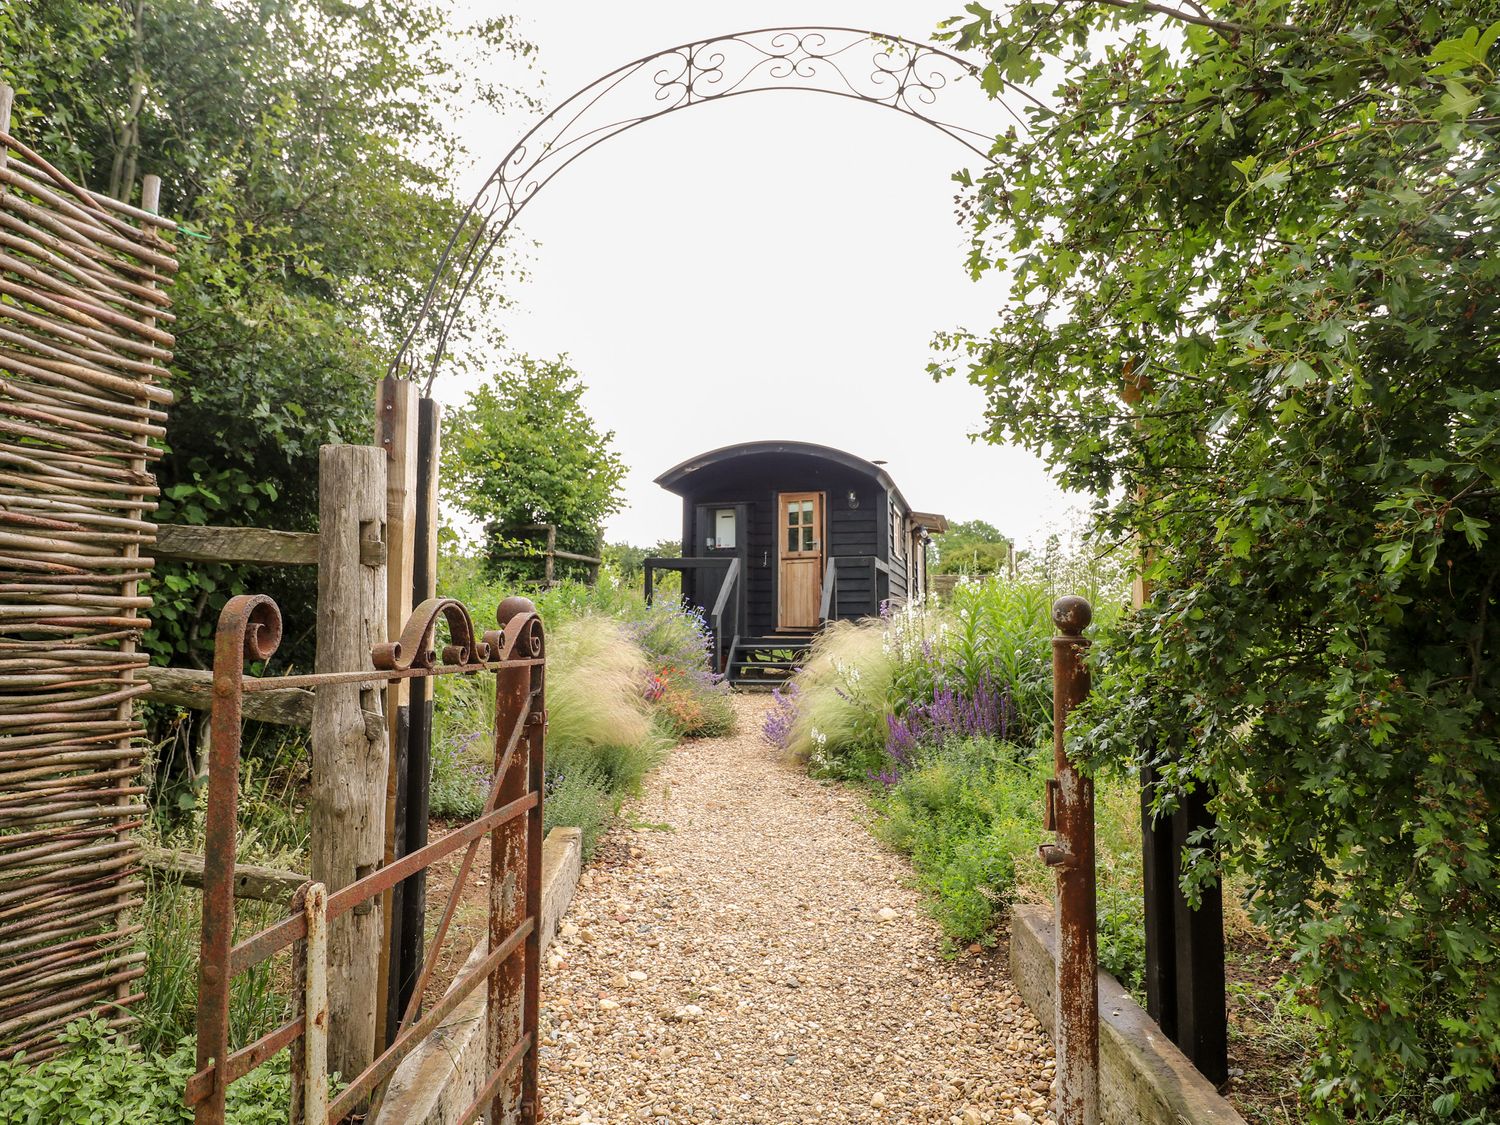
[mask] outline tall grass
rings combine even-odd
[[[180,1039],[195,1032],[202,898],[200,890],[183,885],[177,877],[152,873],[147,880],[140,943],[147,955],[137,1043],[149,1051],[171,1053]],[[243,746],[237,828],[237,862],[305,871],[310,823],[300,797],[309,779],[310,755],[303,732],[256,726]],[[230,1018],[232,1043],[243,1044],[284,1022],[290,1007],[284,957],[235,976],[231,981]],[[154,807],[145,834],[148,842],[203,855],[207,796],[205,785],[183,791],[169,788]],[[242,939],[284,917],[286,910],[279,905],[235,899],[235,940]]]
[[[930,893],[929,904],[951,941],[989,942],[1004,911],[1016,897],[1045,900],[1051,896],[1052,874],[1034,855],[1041,828],[1044,781],[1051,771],[1050,611],[1059,583],[1034,574],[1015,579],[965,580],[942,602],[913,603],[880,620],[834,626],[815,642],[807,665],[778,696],[766,728],[767,738],[813,772],[868,784],[880,838],[911,857],[919,881]],[[1133,778],[1099,778],[1098,853],[1101,963],[1134,988],[1143,972],[1137,796]],[[1108,618],[1121,604],[1114,586],[1083,589],[1100,602],[1095,619]]]
[[[884,746],[887,703],[899,661],[881,628],[841,621],[830,626],[815,639],[806,663],[796,677],[798,701],[784,749],[796,760],[805,764],[815,773],[862,776],[865,769],[881,765],[880,749]]]

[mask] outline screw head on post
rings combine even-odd
[[[1085,598],[1073,594],[1057,598],[1052,608],[1052,619],[1055,626],[1064,634],[1070,636],[1078,636],[1090,625],[1092,618],[1092,608]]]

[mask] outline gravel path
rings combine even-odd
[[[758,735],[765,698],[737,697],[741,734],[685,744],[657,771],[583,878],[544,973],[542,1075],[546,1120],[584,1125],[854,1121],[977,1123],[1041,1120],[1050,1103],[1051,1047],[1011,986],[1001,951],[945,959],[904,860],[883,850],[864,827],[862,800],[783,765]]]

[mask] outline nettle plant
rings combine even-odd
[[[986,86],[1034,85],[1038,99],[1006,98],[1026,122],[997,139],[986,174],[965,184],[974,273],[1007,272],[1013,296],[989,332],[945,337],[946,363],[987,391],[989,437],[1019,441],[1046,456],[1064,486],[1097,496],[1105,540],[1142,550],[1154,591],[1148,607],[1099,632],[1095,697],[1078,718],[1095,763],[1155,761],[1166,780],[1161,807],[1194,786],[1212,786],[1219,833],[1189,848],[1188,889],[1227,866],[1248,875],[1255,916],[1295,941],[1302,995],[1323,1026],[1307,1089],[1320,1120],[1493,1120],[1500,1115],[1500,881],[1494,868],[1500,757],[1496,742],[1500,559],[1493,532],[1500,489],[1500,261],[1495,224],[1500,213],[1500,6],[1493,3],[1112,3],[1108,4],[1018,3],[998,12],[974,3],[947,28],[957,47],[986,58]]]

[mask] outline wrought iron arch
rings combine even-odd
[[[489,174],[453,231],[387,373],[417,376],[417,346],[424,333],[431,342],[426,387],[429,392],[462,305],[500,240],[535,194],[565,167],[603,141],[637,126],[689,107],[754,92],[788,90],[830,94],[892,109],[938,129],[986,159],[994,136],[937,117],[939,96],[954,82],[967,78],[978,81],[979,69],[973,62],[931,45],[888,34],[848,27],[766,27],[687,43],[627,63],[573,94],[534,125]],[[645,107],[616,117],[608,107],[632,96]]]

